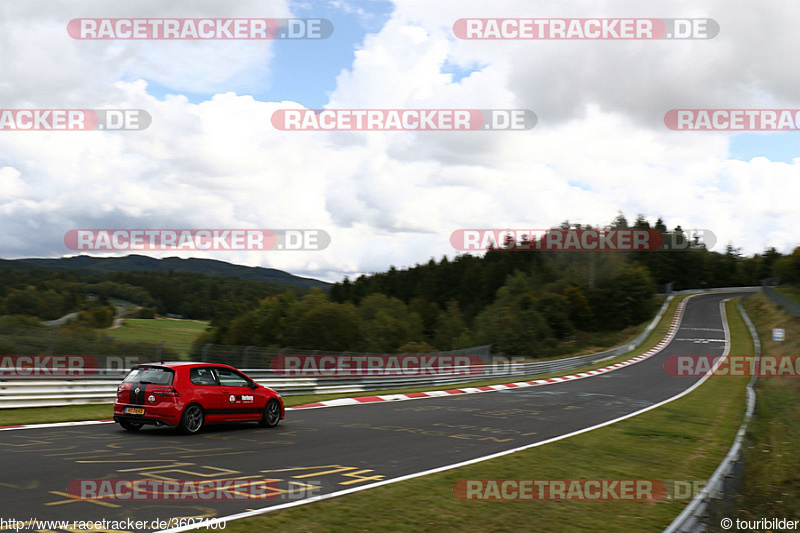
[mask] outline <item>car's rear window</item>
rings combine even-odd
[[[138,367],[131,370],[131,372],[124,378],[123,382],[133,382],[149,384],[171,385],[173,380],[174,374],[173,370],[160,367]]]

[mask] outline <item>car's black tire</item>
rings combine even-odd
[[[202,429],[204,422],[204,413],[202,407],[198,404],[191,404],[184,409],[179,426],[180,431],[185,434],[196,434]]]
[[[269,400],[265,408],[261,419],[259,423],[261,427],[276,427],[280,421],[281,409],[279,402],[274,398]]]
[[[123,420],[119,422],[119,423],[122,428],[128,431],[134,432],[139,430],[145,424],[139,423]]]

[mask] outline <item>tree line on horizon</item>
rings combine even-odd
[[[174,314],[193,319],[227,322],[246,311],[266,297],[284,292],[287,286],[271,282],[263,282],[221,277],[195,273],[140,271],[86,274],[74,271],[54,270],[40,268],[20,269],[0,268],[0,315],[19,315],[36,317],[42,320],[53,320],[72,312],[90,310],[101,304],[108,307],[108,297],[124,300],[144,308],[143,316]],[[306,289],[298,289],[298,293],[303,294]],[[91,327],[105,327],[99,324]],[[86,298],[90,295],[97,298]]]
[[[400,269],[393,266],[386,272],[363,275],[334,284],[327,295],[316,290],[300,298],[290,293],[265,298],[259,305],[228,323],[220,324],[201,335],[197,343],[229,344],[361,352],[420,352],[456,349],[492,343],[493,353],[548,356],[608,342],[614,334],[649,320],[659,305],[658,290],[760,285],[760,279],[777,276],[790,283],[800,283],[800,247],[787,257],[772,248],[748,258],[729,244],[723,252],[708,251],[702,243],[693,242],[684,251],[630,252],[544,251],[510,251],[493,249],[480,256],[465,254]],[[670,232],[660,219],[652,227],[641,214],[631,226],[621,213],[607,229],[655,229],[666,239],[684,235],[680,225]],[[565,221],[560,229],[591,229]]]
[[[723,252],[709,251],[699,242],[682,251],[658,252],[516,251],[490,250],[483,255],[462,254],[401,269],[391,266],[388,271],[336,282],[328,291],[299,289],[268,283],[190,273],[158,272],[83,273],[40,269],[0,269],[0,315],[17,315],[49,320],[80,310],[86,327],[106,327],[113,316],[108,298],[122,299],[143,307],[141,317],[170,314],[210,321],[210,328],[199,336],[195,344],[229,344],[317,350],[390,353],[439,351],[491,344],[495,353],[548,356],[615,342],[616,336],[650,319],[660,303],[657,293],[671,283],[672,290],[758,285],[763,278],[778,277],[784,282],[800,284],[800,247],[784,256],[773,248],[747,258],[729,244]],[[683,233],[679,226],[670,232],[660,219],[652,227],[641,214],[631,227],[621,213],[608,228],[656,229],[666,237]],[[589,228],[564,221],[560,229]],[[97,295],[95,301],[87,301],[87,294]]]

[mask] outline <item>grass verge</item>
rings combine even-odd
[[[0,426],[61,422],[109,419],[113,416],[112,404],[93,404],[89,405],[76,405],[53,407],[21,408],[0,410]]]
[[[747,442],[744,453],[745,471],[745,487],[739,499],[740,518],[751,520],[768,517],[794,519],[800,519],[800,422],[800,378],[786,376],[780,377],[760,378],[756,388],[757,395],[756,414],[748,429]],[[743,305],[759,331],[763,355],[800,355],[800,320],[793,318],[767,299],[761,292],[745,300]],[[786,340],[782,342],[773,341],[771,335],[772,328],[785,328]]]

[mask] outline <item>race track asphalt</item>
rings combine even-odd
[[[743,293],[698,295],[688,299],[677,335],[663,350],[649,359],[605,374],[567,382],[495,392],[291,411],[277,428],[264,429],[252,424],[214,426],[195,436],[184,436],[171,429],[146,428],[131,434],[112,424],[0,431],[2,466],[0,477],[0,519],[31,520],[165,520],[177,517],[219,517],[286,503],[304,497],[330,493],[368,485],[532,444],[619,418],[671,398],[694,384],[700,378],[667,376],[663,360],[672,355],[721,355],[726,348],[726,335],[720,312],[720,301]],[[270,500],[247,498],[247,488],[237,500],[145,501],[71,498],[67,490],[70,483],[88,479],[271,480],[267,492],[275,497]]]

